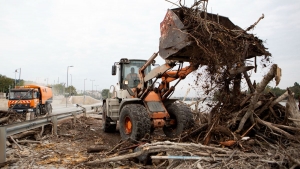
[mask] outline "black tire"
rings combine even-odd
[[[179,136],[183,131],[190,128],[194,125],[194,121],[192,112],[190,108],[186,105],[182,103],[173,103],[167,107],[167,110],[169,114],[171,119],[175,120],[175,124],[171,126],[164,126],[163,129],[164,132],[167,137],[171,137],[171,138]]]
[[[36,117],[41,115],[41,110],[39,104],[37,107],[36,105],[36,110],[35,115]]]
[[[145,135],[150,134],[151,123],[149,115],[146,109],[143,105],[137,104],[128,104],[123,107],[120,113],[119,123],[120,125],[120,134],[122,139],[125,140],[129,139],[133,141],[137,141],[143,138]]]
[[[104,103],[103,106],[102,121],[102,129],[104,132],[111,133],[116,131],[116,124],[113,124],[109,123],[114,121],[109,117],[107,117],[106,103]]]

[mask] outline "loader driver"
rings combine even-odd
[[[138,83],[137,79],[138,80],[139,79],[138,76],[135,72],[134,68],[132,66],[131,68],[131,73],[129,73],[126,77],[126,78],[128,81],[128,86],[131,87],[136,87],[136,86]]]

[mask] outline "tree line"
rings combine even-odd
[[[268,86],[266,87],[264,92],[266,93],[270,92],[274,94],[274,95],[278,97],[279,96],[286,92],[286,89],[281,89],[278,87],[272,87]],[[300,95],[300,87],[299,83],[295,82],[294,85],[295,86],[288,87],[294,94],[294,98],[299,99]]]
[[[36,82],[30,81],[26,81],[22,79],[16,79],[16,80],[5,76],[0,74],[0,92],[7,93],[8,93],[10,88],[14,88],[16,86],[22,86],[26,84],[36,84]],[[75,87],[74,86],[70,86],[66,87],[65,86],[62,82],[61,84],[47,85],[51,87],[52,87],[53,93],[55,95],[62,95],[67,93],[69,95],[77,95],[77,92]]]
[[[0,74],[0,92],[7,93],[9,90],[9,88],[13,88],[15,85],[19,85],[21,86],[25,84],[35,84],[35,82],[29,81],[25,81],[21,79],[20,80],[9,78],[5,76]],[[51,86],[55,95],[62,95],[67,93],[69,95],[78,95],[75,87],[74,86],[70,86],[66,87],[65,86],[62,82],[61,84],[56,84]],[[278,87],[272,87],[268,85],[265,89],[265,93],[271,92],[272,93],[277,97],[283,94],[286,90],[287,89],[281,89]],[[294,96],[297,100],[300,96],[300,86],[298,82],[295,82],[293,86],[287,88],[289,88],[293,93],[294,91]],[[106,99],[108,96],[109,98],[109,89],[103,89],[101,93],[103,99]]]

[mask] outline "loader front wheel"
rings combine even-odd
[[[167,107],[167,110],[170,116],[170,120],[173,120],[174,122],[175,123],[169,126],[164,126],[163,129],[164,132],[167,137],[169,137],[173,138],[179,136],[184,130],[189,128],[193,126],[194,123],[193,116],[191,109],[186,105],[182,103],[173,103]]]
[[[114,121],[109,117],[107,115],[106,103],[104,103],[103,106],[102,121],[102,130],[105,132],[110,133],[115,132],[116,128],[116,124],[112,124],[110,123]]]
[[[151,133],[150,132],[151,124],[149,115],[146,109],[143,105],[137,104],[128,104],[123,107],[120,114],[120,120],[119,118],[120,127],[120,134],[122,139],[125,140],[129,138],[131,140],[135,140],[137,141],[141,139],[146,135]]]

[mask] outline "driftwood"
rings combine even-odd
[[[243,67],[240,67],[236,69],[229,70],[230,75],[234,75],[242,73],[250,70],[254,68],[254,66],[247,66]]]
[[[286,111],[289,117],[289,118],[296,119],[300,120],[300,113],[297,106],[296,101],[295,101],[293,93],[288,89],[287,88],[288,93],[289,97],[288,95],[288,100],[286,104]],[[296,125],[295,126],[300,128],[300,122],[296,121],[294,121],[292,122]]]
[[[30,131],[26,131],[18,134],[13,135],[12,138],[17,139],[23,138],[29,136],[33,135],[38,134],[38,131],[32,130],[28,130]]]
[[[128,154],[114,157],[101,159],[99,160],[86,162],[85,165],[92,166],[96,166],[102,163],[124,160],[131,158],[132,158],[151,153],[163,152],[168,151],[168,152],[173,151],[177,151],[187,152],[187,151],[191,152],[195,151],[196,152],[202,151],[206,152],[208,151],[220,154],[222,154],[230,156],[230,155],[234,151],[226,148],[220,148],[202,145],[203,144],[185,143],[176,143],[168,141],[164,141],[166,142],[158,142],[150,144],[148,143],[139,146],[139,151],[138,151]]]
[[[271,103],[270,107],[272,107],[276,104],[283,100],[287,97],[288,97],[288,91],[285,92],[285,93],[278,97],[276,98],[278,99],[276,99]]]
[[[0,124],[7,122],[9,120],[10,116],[5,117],[1,118],[0,119]]]
[[[266,126],[272,130],[277,132],[283,135],[289,139],[291,140],[298,141],[300,144],[300,141],[295,137],[289,133],[283,130],[282,130],[271,123],[269,122],[264,121],[258,118],[256,118],[257,122]]]
[[[41,144],[41,141],[27,140],[17,140],[18,143],[36,143]]]
[[[13,164],[19,161],[19,159],[13,159],[9,160],[5,161],[7,162],[0,163],[0,167],[3,167],[8,165]]]
[[[271,68],[268,73],[259,84],[256,89],[250,103],[250,105],[247,111],[240,122],[239,125],[238,130],[237,128],[236,132],[240,132],[243,128],[246,121],[250,116],[253,116],[255,104],[257,103],[260,96],[269,82],[276,76],[277,76],[277,71],[278,67],[275,63]]]
[[[20,148],[20,145],[16,142],[14,138],[13,139],[11,135],[10,138],[15,144],[16,144],[19,149],[19,150],[23,150],[21,146]]]
[[[104,151],[108,150],[107,146],[99,146],[95,147],[91,147],[87,148],[87,153],[92,153]]]
[[[202,166],[205,168],[215,168],[219,167],[223,168],[227,166],[232,166],[228,168],[231,168],[237,164],[231,164],[232,160],[234,161],[239,160],[241,164],[244,159],[248,159],[246,164],[253,159],[252,164],[258,164],[262,165],[272,163],[276,161],[276,156],[265,156],[260,154],[254,153],[246,153],[237,149],[235,150],[225,148],[221,148],[210,146],[206,146],[201,144],[187,143],[177,143],[166,141],[165,142],[145,143],[147,144],[140,145],[137,151],[122,155],[106,158],[98,159],[94,161],[89,161],[85,163],[85,165],[95,167],[100,167],[104,163],[108,163],[112,164],[115,162],[121,163],[125,162],[130,159],[135,158],[150,156],[154,160],[168,160],[168,166],[164,166],[164,168],[196,168],[194,166]],[[158,166],[162,166],[162,164],[166,164],[165,161],[155,161],[156,165],[158,162],[162,163]],[[293,163],[297,164],[298,160],[292,159]],[[286,156],[283,154],[279,153],[278,156]],[[280,157],[280,160],[277,159],[277,161],[281,161],[284,159]]]

